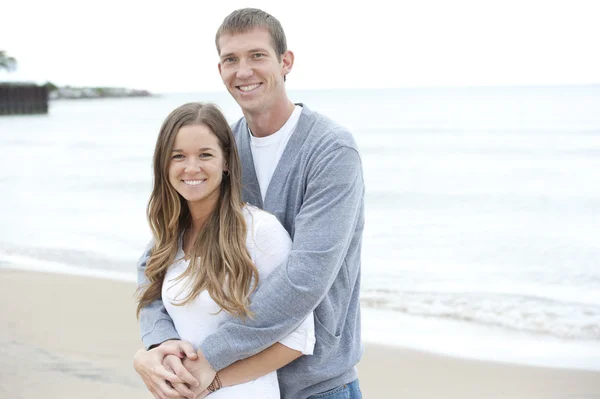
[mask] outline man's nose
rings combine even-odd
[[[247,79],[252,76],[253,72],[253,71],[251,67],[246,60],[240,60],[238,69],[236,73],[236,77],[239,79]]]

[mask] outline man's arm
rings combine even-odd
[[[173,339],[180,339],[172,320],[165,308],[161,299],[157,299],[147,306],[141,309],[139,317],[140,321],[140,329],[142,340],[146,349],[159,345],[163,342]],[[149,282],[145,274],[145,269],[154,244],[153,239],[148,245],[137,264],[137,282],[138,288],[146,286]]]
[[[277,342],[270,347],[255,355],[245,359],[240,360],[219,371],[219,379],[223,388],[252,381],[269,373],[278,370],[303,355],[301,351],[295,350]],[[192,395],[190,395],[190,390],[185,383],[172,383],[173,387],[182,397],[193,398],[196,394],[203,398],[206,393],[206,387],[211,383],[215,376],[216,372],[210,365],[202,353],[198,353],[198,357],[195,361],[188,358],[183,359],[183,365],[200,383],[197,387],[191,389]],[[177,367],[177,363],[179,359],[172,355],[168,355],[163,362],[165,368],[172,368]],[[172,361],[176,366],[171,366]]]
[[[263,282],[264,286],[256,292],[252,300],[251,310],[255,313],[254,319],[243,322],[234,319],[225,323],[213,334],[207,337],[199,348],[215,370],[219,370],[238,360],[249,357],[265,349],[289,333],[323,300],[339,272],[358,223],[363,205],[364,187],[360,157],[355,149],[348,147],[340,147],[328,152],[309,173],[303,205],[295,220],[295,232],[290,256],[286,265],[279,267]]]
[[[278,342],[256,355],[237,361],[219,372],[219,374],[223,387],[235,385],[254,380],[269,373],[277,370],[288,364],[302,355],[300,351],[294,350]]]

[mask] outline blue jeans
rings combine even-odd
[[[362,395],[360,389],[358,379],[352,382],[324,392],[310,396],[308,399],[318,399],[322,398],[333,399],[362,399]]]

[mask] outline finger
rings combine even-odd
[[[150,387],[148,387],[153,396],[157,399],[165,399],[165,398],[160,392],[153,388],[151,390]]]
[[[168,371],[164,366],[161,365],[156,367],[152,370],[153,372],[152,376],[155,383],[157,385],[158,381],[162,381],[166,380],[172,383],[179,383],[183,382],[177,375]]]
[[[184,382],[188,384],[193,387],[199,387],[200,383],[183,365],[178,358],[176,363],[175,361],[169,363],[169,365],[175,374]]]
[[[173,383],[173,388],[182,396],[192,399],[195,397],[195,394],[186,384],[182,383],[175,383],[174,385]]]
[[[161,381],[158,385],[161,392],[159,393],[166,399],[187,399],[182,396],[174,389],[169,386],[166,381]]]
[[[166,399],[161,394],[158,387],[152,379],[147,379],[149,380],[144,380],[144,382],[147,388],[156,399]]]
[[[146,384],[145,384],[147,388],[155,398],[156,399],[160,399],[159,395],[156,393],[153,387],[150,386],[152,385]]]
[[[188,384],[193,387],[198,387],[200,384],[198,380],[188,371],[182,363],[180,359],[174,356],[169,356],[164,359],[163,365],[167,370],[173,373],[179,377],[182,381]]]
[[[180,341],[179,346],[182,354],[191,359],[194,360],[198,357],[196,351],[190,342],[186,341]]]
[[[158,346],[150,350],[149,352],[160,354],[160,358],[170,354],[177,356],[181,356],[180,340],[169,340],[164,342]]]
[[[168,355],[163,358],[162,364],[168,372],[175,373],[174,368],[174,367],[177,363],[181,363],[181,359],[179,357],[172,355]]]

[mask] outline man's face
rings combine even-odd
[[[271,37],[268,29],[259,27],[245,33],[223,35],[219,38],[220,54],[219,69],[223,82],[236,101],[245,112],[268,112],[277,101],[285,101],[284,77],[291,69],[293,62],[293,54],[287,51],[279,58],[274,50]]]

